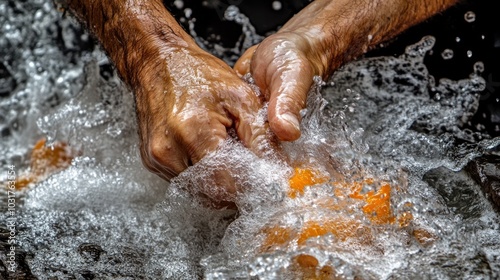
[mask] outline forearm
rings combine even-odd
[[[154,59],[159,56],[158,45],[166,49],[170,48],[175,49],[195,44],[191,38],[168,12],[160,0],[65,0],[64,4],[91,32],[98,40],[115,65],[119,74],[130,87],[134,88],[141,80],[142,84],[147,77],[141,77],[141,69],[147,65],[154,65]]]
[[[406,29],[455,4],[459,0],[334,0],[315,0],[287,23],[279,32],[304,32],[309,35],[312,41],[317,41],[316,45],[324,49],[323,55],[320,59],[330,66],[322,72],[323,76],[329,75],[332,70],[362,54],[372,47],[398,34]],[[303,18],[312,18],[306,22]]]

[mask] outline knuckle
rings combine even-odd
[[[164,142],[160,139],[156,137],[153,137],[148,144],[147,150],[148,152],[148,158],[154,162],[157,163],[164,165],[166,162],[164,161],[165,155],[165,148]]]

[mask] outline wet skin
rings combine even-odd
[[[270,128],[277,138],[283,141],[292,141],[300,137],[300,110],[304,108],[306,97],[316,74],[325,79],[338,67],[364,53],[370,48],[455,3],[458,0],[423,0],[419,1],[397,0],[316,0],[306,7],[277,32],[244,53],[233,69],[217,58],[198,47],[194,41],[178,24],[165,8],[160,0],[111,0],[103,1],[81,0],[61,1],[97,38],[113,62],[120,76],[135,93],[142,159],[147,168],[168,181],[215,149],[228,135],[228,128],[235,128],[238,138],[257,155],[265,154],[265,143],[271,143],[267,125],[256,122],[258,111],[264,104],[249,85],[239,77],[246,73],[251,73],[269,105],[268,117]],[[214,190],[213,200],[225,200],[238,190],[221,170],[218,189]]]

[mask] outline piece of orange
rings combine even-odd
[[[46,139],[42,138],[35,144],[31,153],[30,162],[30,171],[18,177],[15,184],[16,189],[19,190],[24,188],[33,183],[37,183],[45,179],[49,176],[65,169],[70,166],[71,162],[76,154],[74,150],[69,147],[65,142],[56,142],[49,146],[46,146]]]
[[[290,189],[289,195],[291,198],[295,198],[299,195],[303,195],[305,187],[314,185],[324,183],[328,181],[328,177],[321,173],[317,171],[311,169],[301,168],[295,167],[293,176],[289,179],[289,183]]]

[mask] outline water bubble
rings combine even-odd
[[[185,10],[184,8],[184,13],[186,18],[190,18],[192,15],[192,9],[188,8],[186,8]]]
[[[467,53],[466,52],[468,58],[472,57],[473,54],[471,50],[468,50]]]
[[[481,39],[484,40],[485,39],[485,35],[481,35]]]
[[[449,49],[445,49],[441,54],[441,55],[444,60],[448,60],[453,58],[454,54],[453,50]]]
[[[184,2],[181,0],[175,0],[173,3],[176,8],[180,10],[181,9],[184,7]]]
[[[464,16],[465,21],[470,23],[475,21],[476,17],[475,13],[473,11],[469,11],[465,13]]]
[[[480,73],[484,72],[484,63],[480,61],[479,61],[475,63],[473,67],[474,71],[476,74],[480,74]]]
[[[282,9],[282,3],[279,1],[273,1],[272,4],[272,8],[276,11],[278,11]]]
[[[456,37],[455,40],[457,43],[461,41],[461,38],[460,37]]]

